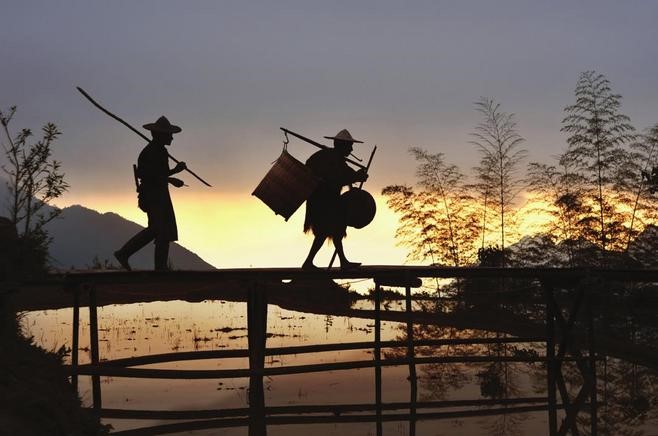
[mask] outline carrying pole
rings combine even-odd
[[[279,128],[284,132],[290,134],[300,139],[321,149],[330,149],[331,147],[321,144],[315,141],[305,137],[299,134],[282,127]],[[350,163],[362,169],[367,169],[367,167],[357,162],[347,158],[345,160]]]
[[[77,90],[95,106],[103,112],[109,116],[127,127],[143,139],[150,143],[149,138],[125,121],[104,108],[98,103],[87,93],[80,87],[76,87]],[[209,187],[213,187],[209,183],[204,180],[187,167],[185,170],[204,184]],[[176,163],[179,163],[179,161],[171,155],[172,154],[167,153],[169,158]]]

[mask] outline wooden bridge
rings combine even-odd
[[[45,282],[31,284],[32,293],[49,292],[50,301],[33,297],[22,301],[24,310],[44,303],[54,307],[73,306],[72,382],[77,387],[77,376],[87,375],[92,377],[93,407],[99,417],[109,418],[195,420],[121,432],[116,434],[162,434],[177,431],[242,426],[248,426],[251,435],[265,435],[267,426],[321,423],[374,422],[380,436],[383,421],[409,422],[409,434],[415,435],[417,421],[547,411],[549,435],[579,434],[576,417],[587,413],[591,435],[597,435],[597,361],[604,355],[615,356],[658,369],[658,352],[641,347],[633,348],[620,341],[595,339],[591,295],[611,283],[658,283],[658,271],[648,270],[497,268],[466,268],[374,266],[347,272],[336,269],[310,272],[289,268],[251,269],[228,269],[203,272],[185,271],[161,272],[75,272],[50,276]],[[99,354],[97,309],[98,305],[169,299],[215,299],[247,301],[248,349],[180,352],[101,361]],[[527,299],[543,304],[542,320],[502,319],[492,307],[490,315],[460,322],[462,327],[506,332],[512,337],[453,339],[414,339],[413,324],[456,324],[449,314],[413,311],[411,289],[421,284],[421,278],[454,279],[475,282],[485,294],[510,286],[510,281],[532,284],[534,292],[528,291]],[[163,411],[106,409],[102,407],[100,376],[151,378],[212,379],[249,377],[249,407],[229,410]],[[484,363],[489,362],[542,362],[546,369],[546,397],[445,401],[418,401],[416,365],[432,363]],[[374,319],[373,341],[274,348],[266,348],[268,303],[298,310],[309,310],[309,288],[327,298],[310,311]],[[375,382],[373,404],[315,405],[268,407],[264,401],[263,377],[291,374],[343,370],[373,367]],[[438,350],[451,344],[541,344],[545,351],[540,356],[495,356],[451,355],[417,356],[416,347],[431,346]],[[359,349],[373,350],[373,360],[274,367],[265,367],[265,356],[311,353]],[[382,367],[408,366],[411,397],[407,403],[386,403],[382,401]],[[216,359],[248,356],[248,369],[199,370],[145,369],[140,365],[198,359]],[[332,279],[371,279],[374,283],[374,310],[354,310]],[[91,364],[80,365],[78,361],[79,333],[79,307],[89,305]],[[381,341],[382,319],[406,322],[406,341]],[[405,311],[382,310],[383,288],[404,288]],[[584,381],[576,396],[571,396],[562,370],[564,362],[574,362]],[[382,349],[405,349],[403,358],[382,358]],[[65,290],[54,295],[52,288]]]

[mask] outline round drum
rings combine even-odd
[[[374,218],[376,211],[376,205],[373,197],[365,190],[355,188],[345,192],[341,196],[341,203],[345,212],[346,222],[347,225],[358,229],[362,228],[369,224]]]

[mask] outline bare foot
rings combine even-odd
[[[301,266],[302,270],[309,271],[316,271],[320,269],[312,263],[310,262],[306,262]]]
[[[358,269],[361,264],[360,262],[347,262],[343,264],[341,264],[341,267],[340,267],[342,271],[350,271]]]
[[[116,251],[115,250],[114,255],[116,259],[119,263],[121,267],[128,271],[131,271],[131,267],[128,262],[128,256],[124,255],[121,251]]]

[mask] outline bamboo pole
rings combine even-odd
[[[142,133],[125,121],[114,114],[110,112],[104,108],[98,103],[86,92],[80,87],[75,88],[96,107],[109,116],[127,127],[143,139],[150,143],[151,140]],[[204,184],[209,187],[213,187],[209,183],[204,180],[190,169],[186,168],[185,170]],[[170,154],[168,152],[167,154],[169,158],[176,163],[180,162]]]
[[[324,145],[306,137],[282,127],[279,128],[284,132],[290,134],[304,141],[321,149],[330,149],[331,147]],[[363,169],[367,168],[362,164],[352,160],[348,158],[344,159],[353,165]]]
[[[386,414],[379,417],[375,415],[299,416],[275,416],[266,418],[266,425],[296,425],[349,423],[396,422],[409,420],[409,414]],[[223,428],[242,427],[248,425],[248,418],[228,418],[167,424],[116,432],[111,433],[114,435],[129,436],[166,434],[190,431]],[[532,413],[546,410],[546,404],[514,407],[504,407],[480,410],[471,410],[448,412],[431,412],[417,414],[417,420],[433,420],[466,418],[505,415],[516,413]]]
[[[548,361],[545,357],[508,356],[501,357],[493,356],[441,356],[389,359],[381,360],[377,363],[372,360],[350,361],[278,367],[267,367],[262,370],[263,376],[273,376],[356,369],[384,367],[406,365],[413,363],[418,365],[436,363],[446,364],[459,363],[521,362],[531,363]],[[186,379],[204,379],[243,378],[250,377],[253,373],[248,369],[202,370],[180,370],[113,367],[102,365],[79,365],[78,371],[79,375],[90,375],[137,378]],[[564,358],[565,361],[573,361],[577,359]],[[375,343],[375,349],[379,348]]]
[[[102,409],[100,416],[104,418],[135,419],[153,419],[164,420],[225,418],[246,416],[250,414],[250,408],[235,408],[231,409],[189,410],[146,410],[124,409]],[[323,413],[338,415],[350,413],[355,413],[373,411],[378,407],[374,404],[362,403],[364,404],[340,404],[277,406],[270,406],[265,408],[266,415],[318,414]],[[546,404],[546,397],[524,397],[522,398],[500,399],[479,399],[430,401],[414,402],[414,406],[419,409],[430,409],[468,407],[506,406],[528,404]],[[413,404],[405,402],[395,402],[393,403],[382,403],[381,408],[387,411],[409,409]]]
[[[249,349],[236,349],[232,350],[216,350],[183,352],[156,354],[143,356],[101,361],[100,366],[115,367],[127,367],[186,360],[198,360],[228,358],[240,358],[249,357]],[[372,342],[368,341],[358,342],[282,347],[272,347],[265,350],[265,356],[276,356],[350,350],[367,349],[372,349]],[[453,339],[425,339],[413,341],[413,346],[438,346],[471,345],[499,343],[523,343],[544,342],[545,338],[541,337],[521,337],[515,338],[509,337],[507,338],[475,338]],[[406,341],[381,341],[381,348],[403,348],[408,346]]]

